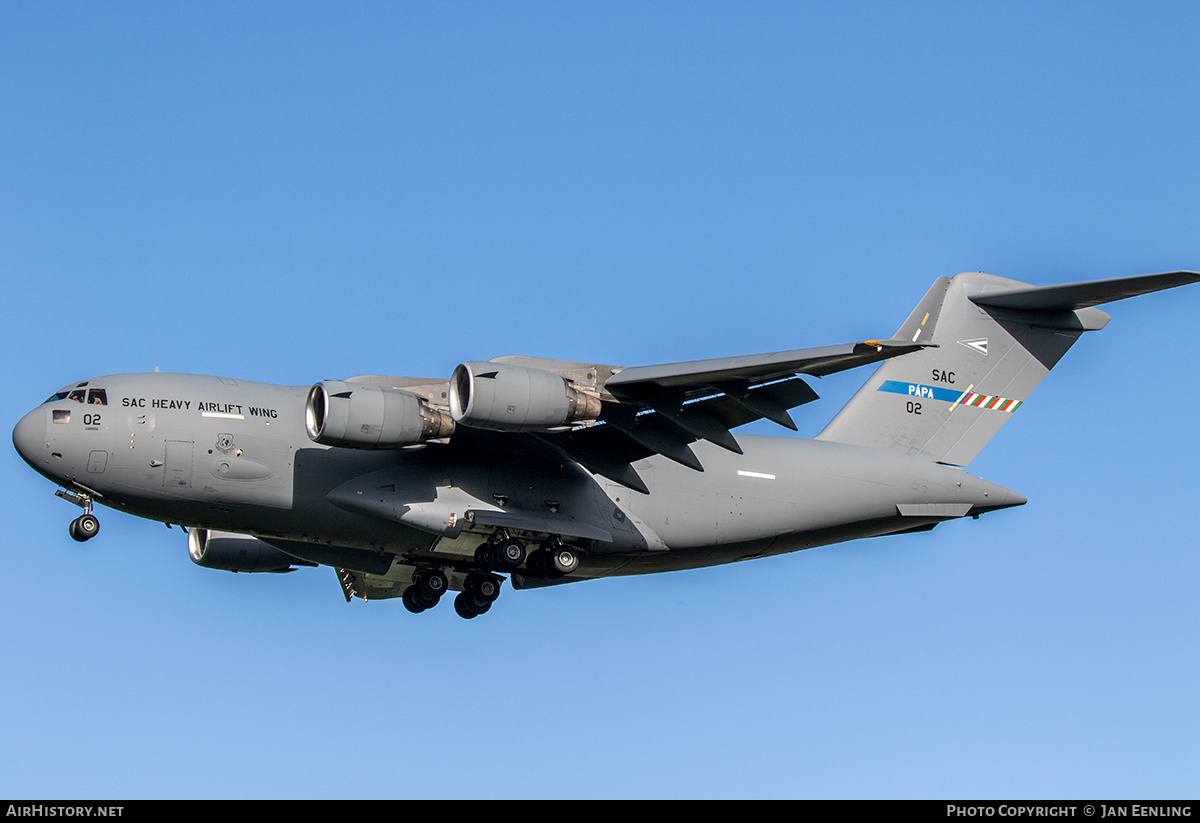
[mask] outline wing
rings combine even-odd
[[[473,381],[495,379],[498,372],[484,368],[476,375],[468,363],[459,365],[451,382],[364,375],[347,380],[417,393],[434,408],[447,411],[460,426],[450,442],[462,443],[471,436],[464,429],[477,425],[498,432],[525,432],[537,436],[588,470],[647,494],[648,489],[631,464],[657,453],[699,472],[705,470],[690,445],[702,439],[735,453],[742,453],[731,429],[765,418],[793,430],[797,428],[788,411],[818,398],[801,376],[821,376],[886,360],[928,347],[950,278],[939,278],[892,338],[797,350],[629,368],[527,357],[501,356],[487,362],[507,365],[523,375],[500,402],[494,392],[489,399],[501,411],[498,419],[467,423],[466,398],[480,396]],[[558,424],[537,428],[537,420],[510,420],[507,416],[536,394],[547,403],[563,388],[554,381],[528,379],[529,374],[556,374],[566,383],[567,393],[589,411],[570,429]],[[525,447],[509,433],[503,436],[514,449]]]
[[[730,430],[764,417],[793,430],[797,428],[788,410],[817,399],[817,394],[799,375],[821,376],[881,361],[923,348],[929,344],[916,342],[931,316],[915,312],[917,328],[909,335],[907,322],[892,339],[736,357],[617,369],[602,384],[603,407],[597,424],[542,436],[589,470],[641,492],[649,491],[631,464],[657,453],[699,472],[704,469],[690,445],[701,439],[736,453],[742,452]]]

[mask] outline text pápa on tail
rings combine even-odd
[[[61,488],[55,493],[85,509],[69,528],[76,541],[98,534],[95,504],[187,528],[190,556],[200,566],[242,572],[285,572],[300,566],[332,566],[347,600],[401,597],[409,611],[424,612],[452,590],[457,613],[469,619],[488,611],[507,579],[516,590],[599,577],[680,570],[773,555],[859,538],[932,529],[940,522],[1024,504],[1026,497],[963,470],[1082,333],[1102,329],[1111,318],[1096,305],[1199,281],[1196,272],[1175,272],[1052,286],[1033,286],[979,272],[938,279],[891,338],[801,350],[632,368],[511,356],[459,364],[448,380],[365,375],[296,388],[207,376],[155,373],[102,376],[64,387],[18,421],[13,445],[28,464]],[[737,434],[735,429],[762,417],[795,430],[788,410],[818,398],[805,379],[879,362],[881,366],[814,439]]]

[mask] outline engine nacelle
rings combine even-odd
[[[417,445],[432,439],[448,437],[454,431],[454,421],[444,413],[430,407],[423,398],[410,392],[342,381],[325,381],[312,386],[306,403],[305,418],[307,432],[311,439],[320,444],[362,449],[391,449]]]
[[[562,427],[596,420],[600,416],[601,402],[598,398],[572,387],[564,377],[552,372],[499,363],[471,361],[457,365],[450,382],[449,401],[451,415],[455,422],[472,427],[505,431],[549,431]]]
[[[252,536],[193,528],[188,531],[188,548],[191,561],[206,568],[238,572],[285,572],[291,570],[297,559]]]

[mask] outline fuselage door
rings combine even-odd
[[[107,451],[101,450],[92,450],[89,455],[87,467],[87,471],[94,474],[104,472],[106,466],[108,455]]]
[[[191,484],[193,455],[193,442],[168,440],[165,445],[164,487],[173,488],[189,488]]]

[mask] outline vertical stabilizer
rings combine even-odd
[[[986,301],[988,295],[1030,293],[1027,284],[982,273],[968,273],[938,280],[895,336],[936,345],[884,363],[816,439],[873,447],[956,465],[967,465],[1008,419],[1084,331],[1102,328],[1109,318],[1099,309],[1061,305],[1044,308],[1035,300],[1026,303],[1039,308],[1011,308],[977,304],[972,298]]]

